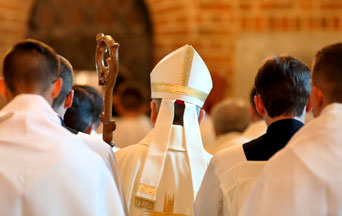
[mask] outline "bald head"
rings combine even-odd
[[[327,104],[336,102],[338,103],[342,103],[342,43],[338,43],[328,46],[327,46],[320,50],[316,55],[315,60],[313,66],[312,81],[313,85],[321,89],[324,94],[326,101],[327,99]]]
[[[212,113],[213,122],[215,130],[219,135],[225,134],[231,132],[243,132],[248,126],[250,122],[250,113],[247,105],[243,101],[235,99],[227,99],[214,106]]]
[[[16,95],[26,93],[44,94],[52,85],[58,77],[59,69],[59,63],[55,51],[50,47],[42,42],[30,39],[27,39],[16,44],[6,55],[4,59],[3,70],[4,78],[7,88],[14,97]]]

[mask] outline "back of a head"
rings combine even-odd
[[[64,117],[64,121],[67,126],[74,129],[85,133],[89,128],[93,122],[93,114],[95,110],[94,105],[94,103],[91,97],[84,89],[80,88],[73,88],[74,92],[74,97],[72,106],[68,109],[67,110]]]
[[[75,88],[81,88],[83,89],[89,94],[93,101],[95,106],[95,110],[93,114],[93,123],[99,122],[100,120],[100,116],[103,111],[104,107],[104,103],[102,95],[94,88],[90,86],[86,85],[76,85]]]
[[[258,95],[260,95],[262,102],[269,116],[272,118],[279,116],[288,115],[298,116],[302,115],[304,108],[306,105],[311,90],[310,85],[310,70],[306,65],[294,57],[288,56],[282,56],[278,57],[274,57],[266,60],[264,64],[259,69],[255,81],[255,87]]]
[[[218,134],[221,135],[231,132],[243,132],[248,126],[250,122],[250,113],[247,105],[242,100],[232,99],[227,99],[215,105],[212,111],[212,116],[214,127]]]
[[[44,94],[58,77],[59,71],[59,61],[55,52],[52,48],[42,42],[30,39],[27,39],[16,44],[6,55],[4,59],[3,69],[3,73],[6,85],[9,91],[14,95],[29,93]]]
[[[58,57],[60,61],[60,72],[59,77],[62,78],[63,81],[61,90],[59,94],[54,100],[52,105],[55,110],[57,108],[64,104],[66,98],[71,91],[72,90],[73,82],[73,70],[72,66],[68,60],[62,56],[58,55]]]
[[[138,83],[131,81],[129,82],[125,82],[120,85],[117,90],[117,94],[119,97],[119,102],[123,109],[127,111],[130,111],[139,112],[143,105],[145,105],[147,100],[147,93],[145,89]]]
[[[312,79],[313,85],[319,88],[323,91],[325,96],[329,103],[337,102],[342,104],[342,43],[338,43],[328,46],[327,46],[320,50],[316,55],[313,67],[313,72]]]

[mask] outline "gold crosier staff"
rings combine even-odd
[[[119,61],[118,52],[119,44],[115,42],[111,36],[100,33],[96,36],[97,43],[96,52],[95,54],[96,68],[99,79],[99,85],[104,85],[104,111],[101,115],[101,120],[103,124],[103,140],[107,143],[112,147],[114,146],[112,140],[113,136],[113,132],[116,128],[116,124],[114,120],[112,120],[112,102],[113,88],[114,88],[119,69]],[[108,53],[109,57],[104,60],[106,52]]]

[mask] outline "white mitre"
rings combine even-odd
[[[198,121],[198,116],[196,106],[201,108],[212,88],[212,80],[208,69],[202,59],[193,47],[189,45],[185,45],[165,57],[158,63],[150,74],[151,84],[152,98],[158,99],[162,99],[152,136],[152,141],[147,154],[136,196],[135,202],[136,206],[151,209],[153,209],[162,175],[170,137],[174,113],[174,104],[175,100],[184,101],[185,107],[183,122],[186,143],[186,147],[189,160],[193,186],[194,196],[198,191],[203,177],[207,167],[207,164],[204,158],[204,151]]]

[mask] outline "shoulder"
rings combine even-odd
[[[261,136],[252,140],[250,140],[250,141],[243,144],[243,148],[250,147],[257,145],[263,142],[264,142],[264,141],[266,134],[265,134]]]
[[[120,167],[120,164],[128,163],[132,163],[137,160],[140,160],[145,157],[146,154],[149,146],[144,144],[138,143],[139,144],[132,145],[121,149],[116,152],[115,151],[115,156]]]
[[[102,156],[105,156],[112,152],[112,150],[110,146],[102,140],[92,135],[87,134],[80,132],[76,135],[76,136],[82,140],[88,147],[96,153]]]
[[[231,169],[233,169],[233,168],[241,163],[246,162],[246,160],[243,149],[241,145],[237,145],[239,146],[234,146],[223,150],[218,152],[211,160],[211,164],[214,168],[217,175],[218,176],[222,176]]]
[[[66,144],[63,148],[64,155],[63,162],[66,166],[71,168],[73,170],[72,173],[83,173],[83,175],[87,175],[98,174],[102,173],[102,175],[107,176],[107,175],[111,176],[111,174],[108,170],[107,166],[101,156],[95,152],[86,144],[76,137],[77,136],[71,135],[74,137],[69,138]]]

